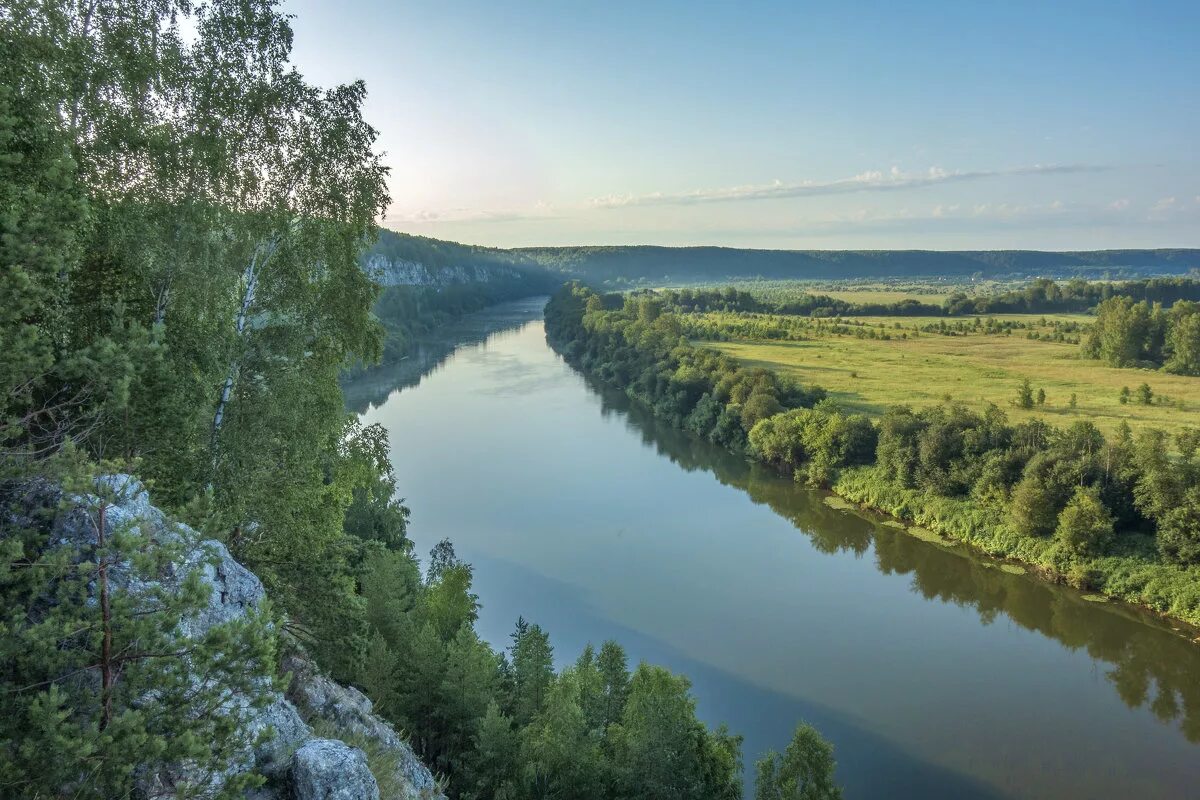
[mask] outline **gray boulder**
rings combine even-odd
[[[356,739],[372,741],[395,759],[395,783],[404,787],[405,797],[418,798],[435,798],[441,796],[437,783],[429,770],[392,726],[374,713],[371,700],[355,688],[342,686],[319,673],[311,662],[297,653],[284,657],[283,670],[292,675],[292,682],[287,693],[288,698],[303,711],[308,720],[314,721],[318,719]]]
[[[435,800],[443,797],[431,773],[390,725],[373,713],[371,701],[361,692],[332,682],[298,651],[287,657],[282,667],[293,676],[287,695],[276,691],[265,709],[250,709],[244,698],[230,697],[228,709],[246,716],[242,739],[244,748],[226,773],[208,784],[212,790],[237,773],[252,771],[267,777],[267,785],[249,795],[254,800],[379,800],[379,785],[370,771],[363,751],[335,739],[315,738],[309,723],[324,722],[324,730],[342,731],[357,742],[370,742],[397,763],[390,785],[397,787],[397,797],[383,800]],[[104,497],[106,530],[113,531],[127,526],[139,529],[153,541],[178,547],[181,556],[152,581],[140,583],[128,568],[116,564],[109,572],[110,585],[132,592],[159,587],[171,590],[196,570],[211,590],[206,606],[178,622],[177,634],[185,638],[200,638],[215,627],[239,620],[256,610],[266,594],[258,577],[235,560],[222,543],[203,539],[189,527],[174,521],[153,505],[141,482],[131,475],[117,474],[97,478],[96,494],[72,497],[71,507],[56,518],[51,529],[50,546],[73,548],[83,555],[97,542],[97,512]],[[188,764],[145,765],[139,772],[139,792],[142,798],[168,800],[177,796],[176,787],[194,785],[196,777]],[[31,486],[27,505],[52,506],[62,494],[54,486]],[[32,518],[11,518],[12,528],[33,524]]]
[[[364,752],[340,741],[327,739],[311,739],[296,751],[292,764],[291,777],[292,789],[296,800],[379,800],[379,790],[376,780],[370,771]]]

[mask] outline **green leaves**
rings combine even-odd
[[[757,774],[755,800],[842,800],[842,791],[834,781],[835,764],[832,746],[809,724],[801,724],[797,728],[791,741],[782,755],[774,751],[767,752],[756,764]]]
[[[180,622],[208,609],[210,586],[202,581],[194,557],[197,544],[184,533],[160,531],[150,519],[130,515],[129,507],[94,498],[89,504],[73,499],[70,515],[61,514],[54,540],[45,535],[50,520],[31,523],[20,547],[6,547],[0,585],[4,608],[0,660],[6,683],[0,704],[0,782],[13,796],[57,796],[65,790],[79,797],[105,798],[126,795],[141,776],[168,765],[188,765],[177,777],[184,792],[236,794],[259,780],[251,774],[225,785],[223,775],[230,761],[245,749],[244,724],[249,709],[262,707],[270,698],[275,652],[263,607],[239,619],[204,627],[193,636],[185,636]],[[17,506],[32,512],[25,500]]]

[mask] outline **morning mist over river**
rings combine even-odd
[[[763,466],[658,422],[620,393],[585,380],[547,345],[541,317],[542,299],[528,299],[472,314],[418,344],[407,359],[372,372],[346,387],[348,404],[367,422],[380,422],[390,430],[392,467],[412,515],[410,533],[421,556],[444,537],[475,567],[475,588],[482,601],[478,630],[495,648],[505,647],[518,615],[547,628],[559,662],[572,660],[585,643],[619,638],[634,662],[645,658],[690,677],[702,719],[743,734],[746,763],[785,744],[798,718],[811,722],[834,744],[847,796],[907,798],[1016,797],[1166,798],[1190,796],[1200,781],[1200,651],[1168,623],[1126,605],[1091,603],[1080,592],[1009,572],[963,548],[928,543],[878,521],[829,507],[824,497]]]

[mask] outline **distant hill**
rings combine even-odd
[[[552,273],[529,258],[513,256],[506,251],[399,233],[384,229],[375,243],[362,254],[361,259],[364,268],[384,286],[424,286],[443,287],[468,284],[501,282],[538,283],[537,291],[547,291],[561,281],[556,272]]]
[[[714,281],[728,278],[807,279],[907,278],[912,277],[1011,277],[1080,275],[1097,278],[1107,273],[1115,277],[1185,274],[1200,267],[1200,249],[1135,249],[1063,252],[1020,250],[969,251],[895,250],[772,250],[714,247],[601,246],[541,247],[507,249],[468,245],[383,230],[378,243],[363,256],[379,263],[421,264],[431,275],[462,276],[462,269],[486,267],[490,270],[544,271],[597,282]]]

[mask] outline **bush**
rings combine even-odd
[[[1059,516],[1054,536],[1057,542],[1068,551],[1079,555],[1092,554],[1102,552],[1113,539],[1113,517],[1101,500],[1097,490],[1080,486]]]

